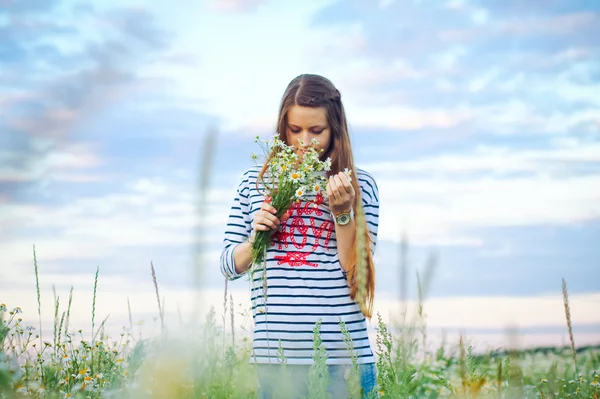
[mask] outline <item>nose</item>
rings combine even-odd
[[[300,133],[299,138],[306,146],[309,146],[310,144],[311,136],[310,138],[310,134],[308,131],[304,131]]]

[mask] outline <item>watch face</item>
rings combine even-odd
[[[345,225],[349,223],[350,221],[350,215],[348,214],[342,214],[337,217],[337,223],[341,225]]]

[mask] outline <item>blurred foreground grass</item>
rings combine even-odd
[[[95,306],[98,271],[94,286],[94,298],[92,306],[92,339],[85,340],[81,330],[75,332],[69,324],[72,291],[65,311],[61,312],[59,297],[55,301],[53,337],[40,337],[33,326],[24,326],[20,310],[0,303],[0,398],[244,398],[256,398],[258,385],[253,367],[249,362],[251,355],[251,343],[247,338],[237,341],[216,323],[214,308],[205,321],[196,326],[189,326],[183,335],[166,334],[168,326],[162,326],[160,336],[144,339],[134,336],[130,325],[117,338],[105,334],[104,322],[96,323]],[[600,398],[600,347],[575,348],[572,332],[567,287],[563,280],[563,294],[568,332],[571,339],[571,346],[566,348],[541,348],[529,350],[497,351],[477,355],[462,340],[448,350],[444,345],[432,353],[423,350],[427,335],[422,305],[413,321],[387,325],[378,314],[377,340],[371,344],[377,353],[378,385],[376,394],[383,398]],[[310,398],[326,398],[325,384],[318,382],[318,373],[311,373],[309,384]],[[320,349],[319,324],[314,328],[315,370],[322,370],[326,356]],[[357,373],[351,372],[349,378],[350,387],[359,387]],[[282,378],[280,398],[285,398],[288,385]],[[284,378],[286,365],[285,357],[279,356]],[[41,324],[39,284],[38,285],[38,314]],[[37,284],[38,272],[34,251],[34,261]],[[161,324],[164,318],[158,301]],[[155,272],[152,266],[153,276],[158,295]],[[347,340],[348,349],[352,351],[352,342]],[[359,398],[359,392],[352,392],[352,397]]]

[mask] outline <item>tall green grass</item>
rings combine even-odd
[[[38,304],[39,331],[23,324],[20,308],[0,304],[0,398],[228,398],[253,398],[257,396],[258,385],[254,369],[250,363],[251,343],[247,338],[235,340],[233,300],[224,295],[224,308],[230,312],[230,334],[225,317],[222,326],[217,324],[213,308],[207,318],[193,329],[182,329],[166,324],[164,316],[164,300],[160,300],[155,266],[151,264],[151,273],[156,292],[161,329],[155,337],[135,336],[129,303],[129,323],[117,337],[109,337],[105,330],[106,318],[96,326],[96,303],[100,270],[96,269],[91,314],[91,339],[86,340],[82,330],[72,330],[69,322],[73,292],[71,288],[67,309],[63,311],[59,296],[55,297],[53,334],[52,341],[44,340],[41,333],[41,303],[37,258],[34,247],[34,266]],[[404,313],[400,322],[387,324],[377,315],[377,340],[372,344],[377,353],[378,387],[371,397],[392,398],[600,398],[600,347],[576,348],[572,329],[567,287],[564,279],[562,288],[570,346],[565,348],[540,348],[532,350],[492,351],[486,354],[475,354],[462,338],[454,347],[441,346],[433,351],[426,350],[427,334],[424,301],[435,262],[433,258],[419,282],[420,301],[417,313],[410,318]],[[328,369],[325,364],[327,356],[320,338],[320,326],[318,322],[314,327],[314,364],[309,375],[308,390],[310,398],[327,398]],[[344,324],[339,324],[354,363],[348,378],[351,398],[361,398],[360,381],[353,344]],[[289,397],[289,367],[280,346],[278,359],[281,370],[280,398]]]

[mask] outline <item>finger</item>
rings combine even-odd
[[[345,173],[341,172],[340,173],[340,178],[345,189],[348,193],[354,196],[354,189],[348,177]]]
[[[339,192],[335,178],[335,176],[331,176],[329,182],[331,186],[332,195],[337,196]]]
[[[270,220],[266,218],[260,218],[255,221],[255,225],[258,227],[261,227],[261,230],[266,230],[275,229],[277,228],[277,224],[271,220]]]
[[[334,176],[335,185],[340,195],[348,194],[349,192],[346,188],[343,182],[341,177],[338,175]]]
[[[326,186],[326,193],[329,199],[330,198],[332,200],[334,199],[333,195],[333,191],[331,181],[331,179],[330,178]]]
[[[274,215],[270,213],[264,212],[261,215],[261,220],[264,220],[272,223],[276,226],[278,226],[280,224],[280,220]]]
[[[261,209],[271,213],[274,214],[276,214],[276,209],[271,205],[267,202],[263,202]]]
[[[260,224],[255,224],[254,230],[255,229],[257,231],[267,231],[271,230],[271,228],[267,226]]]

